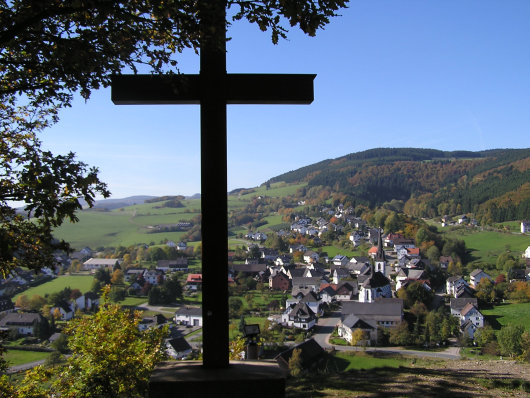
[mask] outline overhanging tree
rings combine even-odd
[[[140,65],[145,65],[155,73],[168,72],[178,64],[174,55],[188,48],[198,51],[200,35],[198,16],[198,1],[178,0],[42,0],[38,2],[30,0],[0,1],[0,179],[0,270],[5,274],[20,264],[36,269],[53,263],[53,250],[69,248],[67,244],[53,240],[52,230],[67,219],[77,221],[75,214],[84,199],[91,207],[97,194],[107,197],[110,193],[98,177],[98,170],[76,160],[74,154],[58,155],[42,150],[38,135],[42,130],[57,122],[60,108],[69,107],[76,91],[87,100],[93,90],[110,85],[110,76],[126,69],[136,72]],[[245,19],[265,31],[269,30],[274,43],[286,36],[288,26],[297,26],[308,35],[314,35],[341,8],[345,7],[347,0],[296,0],[248,1],[226,1],[232,21]],[[22,216],[15,211],[13,202],[24,202],[26,214]]]

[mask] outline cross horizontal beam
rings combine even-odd
[[[199,74],[147,75],[139,74],[135,75],[112,75],[111,97],[114,104],[119,105],[182,104],[200,104],[202,89],[209,91],[212,87],[201,88],[201,79]],[[314,98],[313,81],[316,74],[226,74],[226,104],[311,104]]]

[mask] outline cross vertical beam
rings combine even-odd
[[[229,366],[228,339],[228,263],[227,174],[226,64],[226,8],[225,0],[202,1],[200,3],[200,26],[202,34],[200,48],[200,81],[201,157],[201,199],[202,221],[202,271],[204,288],[202,294],[203,328],[203,367],[208,368],[225,368]]]
[[[116,105],[149,104],[201,104],[201,185],[203,290],[202,295],[203,329],[203,368],[221,369],[229,367],[228,302],[228,255],[227,176],[227,123],[226,114],[227,104],[310,104],[313,100],[313,80],[316,75],[254,74],[226,74],[226,0],[199,0],[200,38],[200,74],[144,75],[120,75],[112,77],[112,100]]]

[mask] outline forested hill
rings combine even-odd
[[[449,152],[431,149],[407,148],[377,148],[340,157],[336,159],[325,160],[272,178],[269,182],[308,182],[308,189],[315,187],[323,187],[332,192],[340,192],[351,196],[356,203],[376,206],[393,199],[405,201],[405,211],[410,214],[423,217],[470,213],[484,222],[494,222],[517,219],[530,219],[530,149],[498,149],[478,152],[462,151],[453,151]]]

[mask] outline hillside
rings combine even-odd
[[[307,183],[308,188],[323,187],[333,192],[340,192],[352,197],[356,204],[363,204],[373,207],[394,199],[405,202],[405,211],[413,216],[428,217],[473,213],[475,217],[484,223],[499,222],[509,220],[530,218],[530,149],[500,149],[476,152],[464,151],[455,151],[447,152],[431,149],[407,148],[378,148],[323,161],[271,178],[268,182]]]

